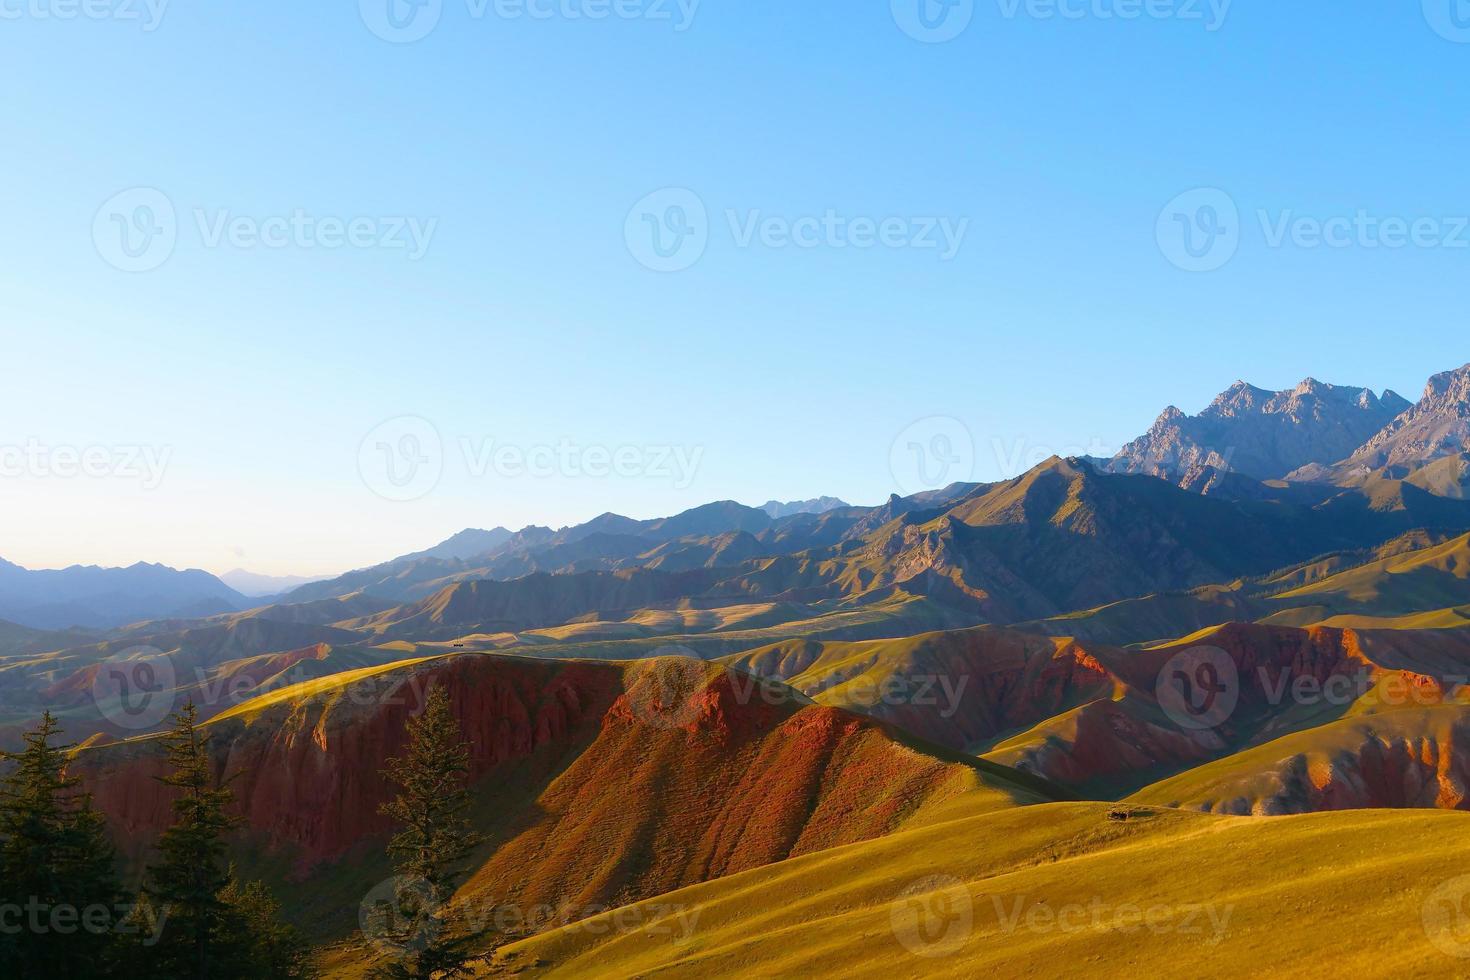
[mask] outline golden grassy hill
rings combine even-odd
[[[1457,909],[1470,890],[1470,815],[1441,812],[1347,812],[1276,818],[1223,817],[1152,808],[1117,822],[1104,804],[1061,804],[971,816],[957,800],[945,819],[881,839],[818,853],[678,891],[507,947],[486,975],[549,978],[849,976],[883,978],[1198,976],[1285,977],[1443,977],[1470,973],[1470,933],[1458,928]]]

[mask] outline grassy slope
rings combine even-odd
[[[1220,976],[1225,963],[1234,976],[1449,976],[1467,962],[1445,955],[1425,936],[1423,910],[1435,887],[1470,867],[1470,815],[1438,812],[1348,812],[1262,820],[1159,811],[1118,824],[1097,804],[1057,804],[1015,811],[970,816],[952,808],[951,819],[878,840],[811,855],[672,893],[636,908],[509,946],[502,961],[522,977],[929,976]],[[899,937],[915,938],[913,900],[937,893],[959,914],[949,942],[918,948],[943,955],[918,956]],[[1100,926],[1086,912],[1062,930],[1031,908],[1058,910],[1071,906],[1104,909]],[[1137,918],[1113,919],[1120,910],[1156,908],[1159,932],[1129,926]],[[665,925],[666,929],[616,927],[618,921]],[[1214,911],[1188,919],[1190,905]],[[687,942],[671,942],[693,921]],[[657,920],[677,907],[684,919]]]
[[[1433,544],[1416,533],[1391,542],[1355,566],[1344,556],[1331,556],[1263,578],[1211,585],[1185,592],[1143,596],[1044,620],[1018,625],[1016,629],[1090,638],[1102,642],[1125,644],[1155,642],[1229,621],[1260,621],[1275,625],[1306,626],[1328,621],[1331,625],[1357,625],[1352,620],[1338,621],[1338,617],[1398,618],[1432,612],[1435,626],[1452,622],[1444,610],[1465,604],[1470,588],[1470,534]]]
[[[721,665],[668,659],[631,663],[571,662],[471,654],[367,667],[275,691],[208,721],[216,752],[240,769],[234,790],[251,823],[233,856],[246,874],[272,880],[290,915],[320,940],[340,940],[352,930],[363,894],[390,874],[379,835],[353,818],[374,811],[384,793],[374,775],[392,749],[416,689],[397,686],[410,675],[448,685],[474,749],[474,823],[490,840],[474,858],[456,901],[477,910],[511,902],[526,907],[606,907],[801,854],[877,836],[926,821],[961,794],[975,810],[1053,801],[1060,796],[1040,780],[924,744],[872,721],[811,704],[798,696],[744,698],[732,672]],[[131,802],[133,785],[150,786],[155,738],[88,749],[83,755],[102,809],[121,824],[147,822],[159,807]],[[362,968],[373,956],[360,941],[339,955]],[[295,860],[307,850],[324,856],[321,865]]]
[[[1373,806],[1463,808],[1466,801],[1465,758],[1461,748],[1470,738],[1470,707],[1453,703],[1422,707],[1405,706],[1381,712],[1358,705],[1350,716],[1246,749],[1153,784],[1127,798],[1130,802],[1188,807],[1216,812],[1275,814],[1300,810]]]
[[[451,642],[404,644],[405,651],[442,652],[455,649],[493,649],[519,655],[563,659],[633,660],[654,655],[669,655],[673,646],[703,657],[727,656],[793,637],[836,640],[869,637],[899,637],[936,629],[950,629],[974,625],[975,618],[927,598],[900,593],[870,605],[843,605],[813,611],[812,616],[762,627],[731,613],[728,624],[703,632],[668,632],[648,627],[645,622],[587,624],[583,627],[487,636],[465,636]],[[660,621],[661,626],[676,626],[676,622],[670,614],[646,610],[634,615]],[[744,606],[704,610],[707,615],[725,616],[731,608],[749,610]],[[626,636],[635,627],[650,635]]]
[[[1470,626],[1470,604],[1458,607],[1389,617],[1350,614],[1336,615],[1322,621],[1321,625],[1336,628],[1349,628],[1363,630],[1400,630],[1455,629]]]

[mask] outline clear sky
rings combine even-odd
[[[1417,395],[1428,375],[1470,361],[1463,311],[1470,252],[1470,19],[1455,19],[1453,0],[1372,4],[1126,0],[958,0],[773,3],[720,0],[452,0],[226,4],[179,0],[0,0],[0,356],[0,557],[32,567],[145,560],[223,571],[331,573],[427,546],[464,526],[576,523],[608,510],[645,518],[728,497],[750,503],[832,494],[867,504],[913,484],[900,459],[911,444],[952,448],[966,474],[991,480],[1045,453],[1116,450],[1172,402],[1193,413],[1236,378],[1282,388],[1309,376]]]

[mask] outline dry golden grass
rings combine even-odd
[[[1173,810],[1136,809],[1122,822],[1103,803],[1058,804],[971,815],[955,800],[944,819],[882,839],[825,851],[679,891],[507,947],[487,973],[534,977],[774,977],[827,975],[865,977],[1115,977],[1119,976],[1362,977],[1470,975],[1470,932],[1451,929],[1455,904],[1470,894],[1470,881],[1453,881],[1470,869],[1470,815],[1432,811],[1357,811],[1277,818],[1220,817]]]

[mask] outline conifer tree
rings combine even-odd
[[[472,937],[450,937],[444,907],[453,892],[465,860],[484,838],[472,830],[467,815],[471,800],[467,788],[470,751],[444,688],[436,686],[429,694],[421,714],[407,722],[409,743],[403,756],[389,760],[383,774],[400,788],[397,797],[379,810],[402,825],[387,850],[394,859],[401,886],[395,895],[396,914],[386,937],[403,951],[401,958],[375,969],[374,976],[399,980],[427,980],[467,976],[473,954],[467,949]]]
[[[196,707],[191,700],[173,719],[173,728],[163,739],[172,771],[161,781],[180,791],[173,803],[174,822],[159,838],[160,863],[149,868],[147,890],[167,918],[163,936],[155,951],[159,969],[169,975],[207,980],[230,975],[225,952],[231,936],[227,927],[227,907],[220,894],[229,882],[225,835],[240,822],[226,811],[233,794],[215,778],[208,753],[208,736],[200,731]]]
[[[316,975],[310,963],[310,950],[294,927],[281,921],[279,903],[261,881],[240,882],[232,866],[228,873],[229,881],[219,894],[232,940],[232,976],[245,980],[302,980]]]
[[[107,838],[104,822],[76,777],[66,774],[72,745],[56,744],[61,728],[48,710],[37,729],[23,734],[25,749],[16,753],[0,752],[0,763],[11,769],[0,781],[0,903],[7,911],[7,929],[0,933],[0,975],[31,976],[107,975],[111,966],[117,937],[114,920],[120,897],[114,870],[114,851]]]

